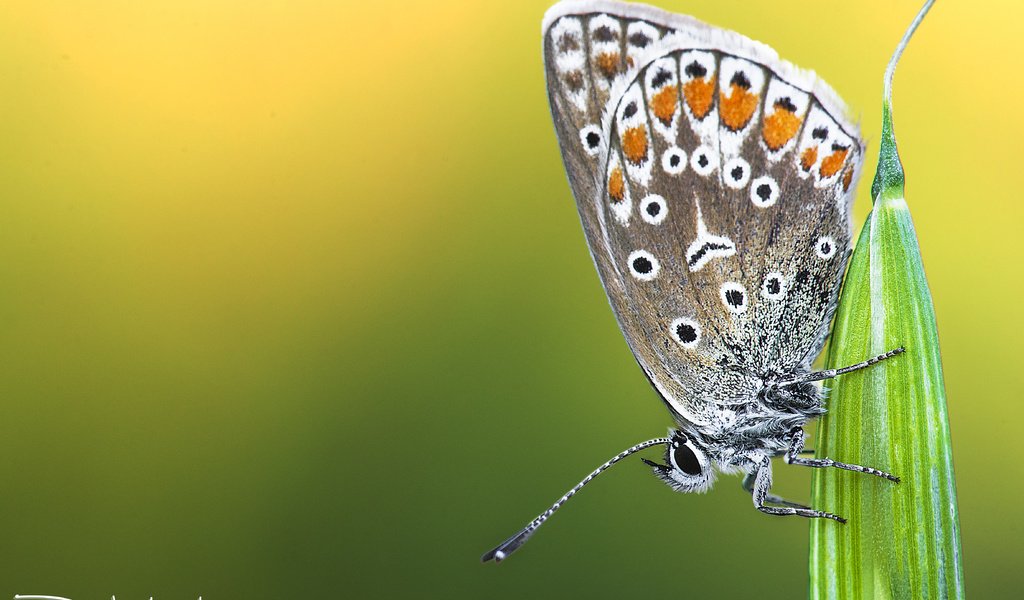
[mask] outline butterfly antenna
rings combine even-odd
[[[593,479],[619,461],[641,450],[661,444],[667,444],[672,441],[668,438],[656,438],[633,446],[615,456],[597,468],[566,493],[547,510],[538,516],[519,532],[482,556],[482,562],[494,561],[500,562],[524,544],[543,523],[568,500]]]

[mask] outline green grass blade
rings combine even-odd
[[[883,130],[878,168],[872,188],[873,208],[860,235],[852,257],[833,328],[828,358],[829,367],[843,367],[903,345],[908,351],[871,368],[843,375],[832,382],[828,414],[819,422],[816,446],[818,456],[885,469],[903,478],[899,485],[874,477],[832,469],[816,469],[812,479],[812,506],[849,518],[846,526],[824,520],[812,520],[810,542],[810,598],[963,598],[964,590],[952,455],[939,346],[933,306],[910,213],[904,197],[904,175],[897,151],[892,119],[891,86],[893,72],[902,50],[934,0],[928,1],[906,33],[887,68],[883,113]]]

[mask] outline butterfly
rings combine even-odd
[[[845,368],[813,372],[810,365],[824,346],[852,245],[851,203],[865,148],[839,97],[817,76],[780,59],[771,48],[740,35],[646,5],[590,0],[560,2],[550,9],[543,20],[543,50],[548,94],[557,137],[590,252],[620,327],[636,359],[677,423],[667,436],[634,445],[603,464],[518,533],[482,557],[499,562],[522,545],[563,504],[593,478],[627,456],[653,446],[664,446],[663,463],[643,459],[655,475],[678,492],[709,490],[718,474],[744,474],[743,486],[761,513],[845,520],[839,516],[772,495],[772,457],[783,456],[788,464],[846,469],[898,481],[898,477],[875,468],[804,456],[804,424],[826,412],[820,390],[812,383],[868,366],[903,352],[902,347]]]

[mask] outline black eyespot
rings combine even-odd
[[[731,188],[736,190],[743,189],[749,181],[750,173],[750,168],[748,163],[741,158],[736,157],[730,160],[724,165],[723,172],[726,176],[725,181],[726,185]],[[753,195],[753,189],[749,192]]]
[[[760,208],[767,208],[775,204],[779,199],[779,187],[775,180],[768,175],[764,175],[752,181],[750,188],[750,197],[753,204]]]
[[[774,103],[774,107],[778,109],[782,109],[791,112],[796,112],[797,108],[792,102],[789,97],[784,97],[779,99]]]
[[[670,325],[669,330],[672,338],[684,347],[690,349],[694,348],[698,345],[701,335],[700,325],[693,319],[686,317],[681,317],[673,321]]]
[[[762,285],[761,292],[762,296],[769,300],[777,300],[783,296],[783,276],[779,273],[769,273],[766,276]]]
[[[625,108],[623,112],[624,118],[629,118],[637,113],[637,106],[635,102],[630,102]]]
[[[580,71],[573,71],[573,72],[566,74],[564,78],[564,82],[569,90],[574,93],[581,91],[583,88],[585,83],[583,73]]]
[[[739,307],[743,305],[744,301],[744,297],[743,292],[737,289],[730,289],[725,292],[725,297],[727,302],[731,305],[735,307]]]
[[[595,156],[599,153],[603,136],[600,129],[595,124],[588,124],[580,129],[579,133],[580,137],[580,142],[587,154]]]
[[[751,86],[751,82],[742,71],[737,71],[733,76],[730,81],[730,85],[734,85],[739,87],[747,91]]]
[[[660,270],[660,265],[658,259],[645,250],[636,250],[627,257],[626,263],[632,276],[637,280],[645,282],[655,280]],[[658,217],[647,217],[646,211],[642,211],[641,216],[649,223],[655,224],[664,218],[665,211]]]
[[[826,260],[832,258],[836,251],[836,247],[835,240],[830,236],[824,236],[819,238],[815,243],[815,251],[819,258]]]
[[[677,167],[680,163],[680,156],[677,154],[673,154],[669,159],[669,164],[673,167]]]
[[[709,160],[707,156],[703,154],[702,154],[698,157],[697,161],[700,167],[704,167],[708,166],[709,162]]]
[[[659,88],[666,83],[672,79],[672,73],[665,69],[659,69],[655,76],[651,82],[651,87],[655,89]]]
[[[700,463],[695,453],[690,447],[684,444],[679,444],[673,451],[672,458],[673,462],[678,469],[691,476],[697,476],[701,475],[702,471]]]
[[[693,325],[686,323],[681,323],[676,326],[675,332],[680,342],[685,343],[693,343],[697,338],[697,332]]]
[[[579,49],[579,43],[575,35],[566,32],[559,40],[559,48],[560,52],[565,53]]]
[[[661,205],[656,202],[651,202],[647,204],[646,210],[647,214],[652,217],[656,217],[661,211]]]
[[[594,30],[593,34],[594,40],[605,42],[613,40],[615,36],[612,30],[607,26],[603,25]]]
[[[685,67],[684,71],[687,76],[693,78],[700,78],[704,77],[707,73],[707,69],[696,61],[694,61]]]
[[[823,141],[827,138],[828,134],[828,129],[825,127],[817,127],[812,132],[812,138],[817,139]]]
[[[746,289],[738,283],[734,282],[724,282],[719,289],[719,296],[723,304],[728,311],[733,314],[743,314],[747,309],[747,302]]]
[[[651,39],[642,33],[637,32],[637,33],[632,34],[629,38],[630,43],[634,46],[641,48],[646,47],[650,43]]]
[[[832,148],[833,151],[836,152],[840,151],[844,151],[848,149],[848,147],[838,143],[833,143]]]

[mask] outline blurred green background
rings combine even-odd
[[[0,424],[0,598],[32,593],[88,598],[440,597],[802,597],[806,591],[807,523],[762,516],[729,477],[707,496],[674,494],[632,459],[589,487],[519,554],[500,566],[478,564],[480,554],[515,531],[597,464],[634,442],[662,434],[671,422],[623,342],[590,261],[550,124],[540,56],[540,22],[548,1],[498,2],[128,1],[13,1],[0,5]],[[977,598],[1014,597],[1021,587],[1024,408],[1021,364],[1021,166],[1024,5],[1003,2],[939,2],[906,53],[895,82],[896,128],[942,336],[960,502],[967,588]],[[882,76],[886,59],[919,5],[913,0],[867,2],[665,0],[661,5],[758,38],[829,80],[863,122],[872,174],[879,133]],[[807,470],[779,466],[777,489],[796,500],[809,496]],[[869,206],[867,180],[859,187],[858,223]]]

